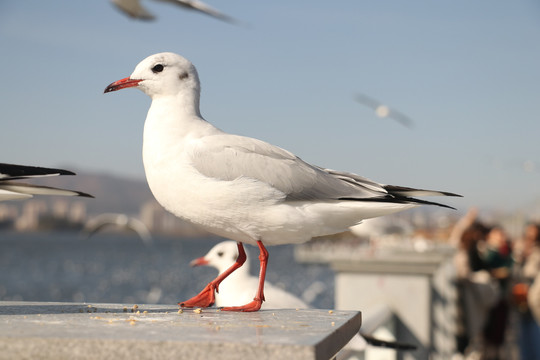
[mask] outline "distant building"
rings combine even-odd
[[[19,231],[28,231],[37,230],[39,226],[39,220],[41,216],[47,212],[47,206],[44,200],[29,200],[24,202],[21,213],[18,217],[15,222],[15,229]]]
[[[140,211],[140,219],[152,233],[157,233],[170,234],[182,236],[201,236],[209,234],[196,226],[188,222],[182,220],[167,211],[153,199],[143,204]]]
[[[87,213],[86,204],[83,202],[79,201],[73,203],[67,217],[69,221],[76,223],[85,223],[87,218]]]

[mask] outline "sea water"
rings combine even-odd
[[[90,237],[74,232],[46,232],[28,233],[0,232],[0,300],[48,301],[102,303],[138,303],[175,304],[195,295],[218,274],[215,269],[207,267],[190,268],[190,261],[205,254],[209,249],[223,239],[210,237],[184,238],[160,236],[154,237],[152,244],[147,246],[137,235],[106,233],[98,233]],[[270,254],[266,280],[300,297],[310,285],[317,283],[322,290],[310,303],[312,307],[327,309],[334,308],[334,279],[332,271],[326,265],[307,265],[297,263],[294,259],[294,245],[267,247]],[[252,275],[258,275],[258,248],[247,245]]]

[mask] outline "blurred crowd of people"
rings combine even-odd
[[[508,335],[511,331],[519,349],[519,357],[524,360],[529,359],[540,359],[540,224],[530,223],[526,225],[521,238],[512,240],[501,226],[493,225],[489,226],[479,221],[476,209],[472,209],[455,226],[452,237],[457,249],[454,260],[458,279],[459,316],[457,338],[458,351],[467,359],[480,359],[484,360],[507,359],[509,355],[508,344]],[[513,325],[510,330],[509,323]]]

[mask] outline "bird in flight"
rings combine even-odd
[[[399,111],[386,105],[379,101],[375,99],[364,94],[360,94],[355,97],[356,101],[360,103],[373,110],[378,118],[389,118],[394,120],[406,127],[411,128],[414,126],[414,122],[410,117]]]
[[[236,23],[236,20],[229,16],[224,14],[201,1],[197,0],[157,0],[160,1],[170,3],[181,7],[188,10],[198,11],[199,12],[223,21],[231,23]],[[154,20],[155,18],[148,10],[141,5],[140,0],[111,0],[112,4],[118,9],[127,15],[133,18],[143,20]]]

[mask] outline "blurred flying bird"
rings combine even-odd
[[[0,201],[31,198],[35,195],[51,195],[74,196],[88,197],[93,198],[93,196],[82,192],[37,185],[22,183],[15,181],[22,179],[28,179],[64,175],[75,175],[75,173],[66,170],[31,166],[16,165],[12,164],[0,163]]]
[[[122,214],[106,213],[108,214],[101,214],[87,222],[83,230],[89,237],[100,231],[104,230],[106,228],[115,228],[119,230],[132,231],[136,233],[141,239],[145,245],[152,245],[152,237],[148,229],[144,223],[138,219]]]
[[[158,1],[172,3],[187,9],[197,11],[229,23],[236,23],[236,20],[222,13],[199,0],[155,0]],[[133,18],[143,20],[153,20],[156,18],[140,4],[140,0],[111,0],[112,3],[121,11]]]
[[[414,124],[412,119],[406,115],[380,102],[379,101],[364,94],[360,94],[356,96],[356,101],[364,105],[373,110],[378,117],[383,118],[390,118],[409,128],[412,128]]]

